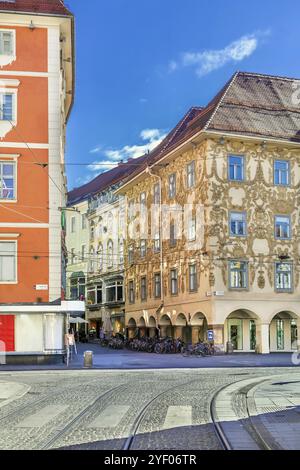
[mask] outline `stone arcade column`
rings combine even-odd
[[[297,342],[297,349],[300,353],[300,318],[298,318],[297,321],[297,339],[298,337]]]
[[[223,324],[221,325],[209,325],[208,328],[209,331],[213,331],[214,339],[214,345],[219,348],[223,351],[225,352],[226,351],[226,347],[224,335],[224,326]]]
[[[193,344],[197,344],[199,341],[199,333],[200,327],[194,326],[192,328],[192,342]]]
[[[183,327],[179,326],[176,326],[174,329],[174,331],[175,339],[182,338],[183,332]]]
[[[257,321],[256,326],[256,336],[257,352],[260,354],[269,354],[270,352],[270,340],[269,335],[270,325],[268,324],[258,323]]]

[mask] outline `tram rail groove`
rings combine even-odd
[[[92,409],[99,401],[104,399],[112,393],[120,390],[124,388],[128,384],[122,384],[108,390],[100,395],[95,399],[87,406],[77,415],[62,429],[54,436],[48,440],[45,443],[38,447],[39,450],[48,450],[52,448],[53,444],[66,434],[73,428],[76,423],[83,419],[85,415],[89,413]]]
[[[246,431],[254,440],[261,450],[273,450],[272,448],[261,435],[254,424],[252,417],[250,413],[248,399],[248,395],[251,390],[261,384],[270,380],[274,380],[275,377],[270,376],[268,379],[264,379],[260,382],[252,385],[247,392],[243,391],[243,388],[239,389],[237,393],[245,396],[247,416],[247,418],[243,418],[238,419]],[[231,384],[227,384],[219,389],[214,395],[211,402],[210,407],[211,418],[217,435],[220,443],[225,451],[233,451],[234,449],[230,443],[216,415],[216,409],[215,405],[218,397],[222,391],[226,390]],[[236,382],[242,384],[243,380]],[[247,425],[244,424],[245,419],[247,420]],[[249,431],[251,428],[251,434]]]
[[[126,440],[124,446],[122,447],[122,451],[126,451],[131,450],[133,443],[144,417],[145,417],[146,413],[153,403],[162,396],[166,393],[167,393],[174,390],[174,384],[173,386],[161,392],[154,397],[145,404],[141,411],[140,411],[133,424],[130,434]],[[194,380],[186,382],[176,385],[176,389],[180,387],[181,387],[195,383],[196,383],[200,380],[199,379],[195,380],[194,378]]]

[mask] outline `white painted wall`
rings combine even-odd
[[[25,314],[15,315],[15,347],[16,351],[21,353],[26,352],[43,352],[44,348],[43,341],[43,315],[31,314]]]

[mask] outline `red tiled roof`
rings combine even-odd
[[[300,80],[290,78],[243,72],[237,72],[205,108],[192,108],[163,142],[150,153],[147,159],[147,164],[153,165],[168,153],[201,131],[214,131],[253,136],[264,138],[268,137],[295,142],[300,142],[300,105],[292,102],[292,97],[295,92],[295,87],[300,90]],[[126,181],[140,173],[146,166],[137,169]],[[191,113],[192,110],[197,110],[193,117]]]
[[[234,75],[205,108],[193,107],[159,145],[148,155],[140,158],[138,166],[131,166],[130,171],[124,171],[124,166],[101,175],[86,186],[95,188],[101,186],[106,178],[114,177],[114,171],[123,173],[121,179],[127,182],[140,173],[149,165],[153,165],[171,151],[201,131],[213,131],[265,138],[269,137],[280,140],[287,140],[293,142],[300,142],[300,105],[293,102],[292,97],[296,89],[300,90],[300,80],[282,77],[251,73],[239,72]],[[74,190],[87,194],[85,187]]]
[[[87,199],[87,198],[107,189],[109,187],[116,184],[130,176],[134,171],[135,173],[137,167],[140,165],[142,166],[147,156],[143,156],[136,159],[132,159],[125,163],[121,163],[116,167],[99,175],[94,179],[88,183],[78,188],[76,188],[68,193],[68,205],[72,205],[78,203]]]
[[[71,14],[64,4],[64,0],[28,0],[2,1],[0,0],[0,11],[10,11],[25,12],[39,14],[44,14],[70,16]]]

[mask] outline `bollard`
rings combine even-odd
[[[84,368],[92,368],[93,366],[93,352],[91,351],[85,351],[84,354]]]
[[[231,342],[227,342],[226,349],[226,353],[229,354],[233,354],[234,352],[234,347],[232,343]]]

